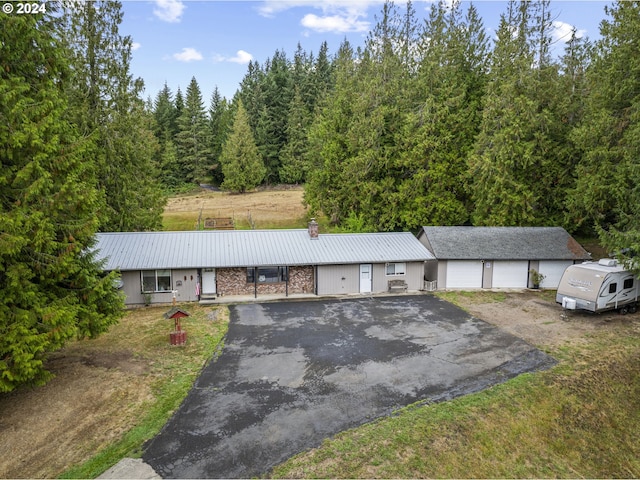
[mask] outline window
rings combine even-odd
[[[142,290],[144,293],[159,292],[164,292],[171,291],[171,270],[164,269],[162,270],[148,270],[142,271]]]
[[[609,286],[609,293],[615,293],[617,290],[617,283],[611,283]]]
[[[629,279],[625,279],[623,285],[623,289],[628,289],[633,287],[633,278],[627,278]]]
[[[405,275],[406,271],[406,264],[404,263],[390,263],[386,264],[386,276],[392,276]]]
[[[286,282],[288,279],[288,267],[260,267],[254,268],[247,268],[247,283],[256,283],[256,270],[257,272],[257,283],[273,283]]]

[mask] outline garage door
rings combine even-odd
[[[528,281],[528,261],[494,261],[492,288],[526,288]]]
[[[572,265],[573,261],[539,261],[539,272],[545,276],[545,277],[540,286],[543,288],[552,288],[554,289],[558,287],[562,275],[568,266]]]
[[[446,284],[446,288],[482,288],[482,281],[483,265],[481,261],[455,261],[449,260],[447,263]]]

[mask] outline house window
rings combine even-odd
[[[624,280],[623,287],[624,289],[628,289],[633,287],[633,278],[629,278]]]
[[[386,264],[386,276],[392,276],[405,275],[406,271],[406,264],[404,263],[390,263]]]
[[[247,269],[247,283],[255,283],[257,278],[257,283],[273,283],[286,282],[288,279],[288,267],[251,267]]]
[[[165,269],[161,270],[146,270],[142,271],[142,289],[143,293],[162,292],[171,291],[171,270]]]

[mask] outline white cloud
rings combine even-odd
[[[307,14],[302,18],[301,23],[303,27],[319,32],[332,32],[336,33],[357,32],[364,32],[369,30],[369,22],[359,20],[359,16],[345,16],[335,15],[323,16],[321,17],[314,14]]]
[[[154,8],[153,13],[160,19],[167,22],[172,23],[180,22],[184,9],[186,8],[182,0],[155,0],[156,8]]]
[[[573,26],[567,23],[560,21],[553,21],[553,28],[552,35],[554,42],[563,42],[565,43],[570,41],[572,32],[574,28]],[[586,30],[576,30],[576,37],[580,38],[586,35]]]
[[[243,50],[237,50],[235,57],[227,57],[217,54],[213,58],[214,62],[226,62],[242,64],[247,64],[253,59],[253,55]]]
[[[173,54],[173,59],[183,62],[199,61],[203,59],[202,54],[193,48],[188,47],[183,49],[180,53]]]
[[[141,48],[141,44],[137,42],[133,42],[131,45],[131,50],[134,51],[135,51]]]
[[[368,9],[373,6],[380,6],[385,0],[264,0],[258,9],[259,13],[266,17],[272,17],[278,13],[289,9],[301,7],[319,10],[322,14],[308,13],[301,19],[301,25],[312,31],[341,33],[352,32],[364,32],[369,30],[371,24],[366,20]]]

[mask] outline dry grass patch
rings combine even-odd
[[[228,217],[233,218],[237,229],[302,228],[306,227],[306,218],[307,210],[302,203],[303,197],[303,187],[293,187],[288,189],[276,190],[264,190],[240,194],[202,190],[194,194],[179,195],[169,199],[163,215],[164,230],[192,230],[196,228],[199,216],[203,220],[208,217]]]
[[[0,428],[2,435],[0,446],[0,478],[52,478],[102,452],[103,457],[87,469],[77,471],[76,476],[85,478],[97,475],[126,455],[133,455],[146,439],[150,438],[161,428],[173,409],[177,407],[205,363],[221,343],[228,321],[227,307],[206,308],[191,304],[184,307],[193,315],[182,324],[188,333],[187,345],[183,347],[170,347],[169,334],[174,321],[163,319],[167,306],[130,310],[122,320],[99,338],[74,342],[51,356],[47,366],[56,377],[44,387],[21,390],[0,396]],[[157,412],[160,402],[163,412]],[[130,436],[136,430],[135,439]]]

